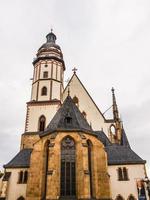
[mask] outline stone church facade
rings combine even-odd
[[[148,195],[143,178],[147,176],[145,166],[146,161],[139,157],[131,148],[121,121],[119,115],[114,89],[112,89],[112,105],[113,119],[106,119],[97,106],[78,77],[75,68],[73,75],[64,90],[64,78],[65,64],[60,46],[56,44],[56,35],[52,32],[46,36],[47,40],[39,49],[37,53],[36,58],[33,62],[34,69],[31,95],[31,99],[27,104],[27,110],[25,126],[25,131],[22,135],[21,140],[20,151],[11,161],[4,165],[4,175],[0,177],[0,200],[41,200],[72,199],[89,200],[93,199],[98,200],[110,200],[108,199],[121,200],[148,199]]]

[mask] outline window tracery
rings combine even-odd
[[[76,192],[76,186],[75,188],[76,183],[75,168],[75,143],[73,139],[70,137],[68,136],[64,138],[61,143],[61,196],[75,196]]]

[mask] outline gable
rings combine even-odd
[[[105,133],[108,133],[108,129],[110,125],[111,124],[106,123],[106,121],[103,115],[97,106],[88,92],[85,88],[84,86],[76,74],[74,74],[70,80],[64,91],[63,98],[64,99],[67,97],[68,93],[68,86],[69,84],[70,91],[70,95],[72,98],[76,96],[79,100],[79,108],[81,112],[85,112],[88,123],[92,126],[93,130],[101,130],[103,129]]]

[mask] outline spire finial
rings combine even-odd
[[[76,72],[78,69],[74,67],[72,70],[75,75],[76,73]]]
[[[115,92],[115,90],[112,86],[112,90],[110,91],[112,91],[112,95],[113,107],[113,114],[115,122],[119,121],[119,113],[116,101]]]

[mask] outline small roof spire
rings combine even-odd
[[[112,90],[112,96],[113,106],[112,104],[113,108],[113,114],[114,120],[115,122],[119,121],[119,114],[118,107],[116,101],[115,92],[115,88],[114,90],[113,86],[111,92]]]

